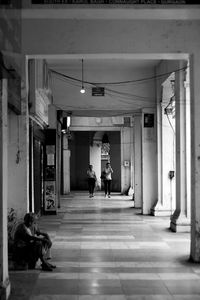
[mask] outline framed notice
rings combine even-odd
[[[45,169],[45,180],[48,181],[55,181],[56,179],[56,170],[54,166],[47,166]]]
[[[48,166],[55,165],[55,161],[54,154],[47,154],[47,164]]]
[[[145,113],[144,116],[144,127],[146,127],[150,128],[154,127],[154,114],[150,113]]]
[[[55,154],[55,145],[46,145],[46,154]]]
[[[56,194],[55,185],[55,181],[45,181],[45,186],[44,184],[45,192],[45,197],[44,202],[45,212],[54,211],[56,211]]]

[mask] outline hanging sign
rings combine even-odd
[[[92,90],[92,96],[104,96],[105,94],[105,92],[104,87],[93,87]]]

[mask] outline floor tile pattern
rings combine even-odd
[[[53,261],[58,267],[52,272],[42,272],[39,265],[34,271],[10,271],[10,277],[12,288],[11,300],[146,300],[200,300],[200,265],[189,262],[190,235],[186,233],[174,233],[169,230],[169,217],[142,216],[139,209],[134,208],[134,201],[130,197],[114,194],[110,199],[104,198],[102,193],[96,194],[94,198],[89,198],[86,192],[79,192],[61,198],[61,207],[56,216],[41,216],[39,225],[50,234],[53,241],[52,251]]]

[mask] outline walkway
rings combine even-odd
[[[52,272],[44,272],[39,269],[31,271],[10,271],[10,276],[12,287],[12,295],[9,300],[144,300],[200,300],[200,265],[188,262],[190,245],[189,234],[172,233],[169,229],[169,218],[164,218],[149,216],[142,216],[139,210],[133,208],[133,201],[126,196],[113,195],[111,199],[104,199],[102,193],[89,200],[87,193],[75,193],[61,200],[61,208],[56,216],[43,216],[40,220],[41,226],[51,234],[53,241],[53,261],[58,267]]]

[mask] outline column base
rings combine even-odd
[[[177,211],[176,210],[172,216],[171,215],[170,229],[174,232],[190,232],[191,230],[191,220],[185,216],[181,214]]]
[[[8,278],[3,282],[1,283],[0,292],[0,299],[3,300],[7,300],[9,298],[11,290],[11,287],[9,279]]]
[[[164,207],[164,206],[157,202],[151,209],[151,215],[156,216],[169,216],[169,218],[172,214],[172,211],[168,208]]]

